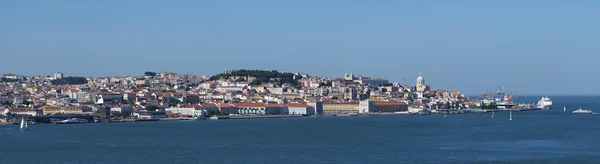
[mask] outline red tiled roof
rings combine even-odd
[[[285,105],[283,104],[265,104],[266,107],[285,107]]]
[[[266,107],[266,104],[262,103],[234,103],[233,105],[237,107]]]
[[[359,104],[359,102],[325,102],[322,104],[335,104],[333,105],[337,104],[341,104],[339,105],[344,104]]]

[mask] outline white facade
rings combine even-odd
[[[313,115],[315,114],[315,110],[314,107],[309,106],[307,107],[297,107],[289,106],[288,109],[288,114],[291,115]]]
[[[214,89],[218,92],[239,92],[243,91],[243,87],[227,86],[229,87],[221,87]]]
[[[79,103],[86,102],[91,102],[92,100],[92,95],[88,92],[75,92],[77,93],[73,93],[72,92],[71,97],[77,100],[77,102],[81,102]]]
[[[195,108],[168,108],[164,110],[167,112],[173,114],[177,114],[191,116],[196,116],[197,113]]]
[[[266,88],[268,89],[270,93],[279,95],[282,94],[283,94],[283,88]]]
[[[117,112],[128,115],[128,114],[132,114],[133,112],[133,108],[129,107],[114,107],[110,109],[111,114],[112,113],[115,112]]]
[[[10,79],[14,79],[13,80],[18,78],[18,76],[14,74],[6,74],[5,73],[4,78]]]
[[[63,73],[59,72],[58,72],[54,74],[54,79],[62,79],[63,77]]]
[[[36,116],[41,116],[43,115],[43,111],[41,110],[29,110],[25,111],[17,111],[11,112],[14,114],[21,115]]]
[[[359,113],[366,113],[373,112],[375,107],[374,102],[369,100],[364,100],[366,101],[360,101],[359,104]]]

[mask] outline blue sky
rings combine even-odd
[[[427,83],[436,88],[459,90],[469,94],[476,94],[500,85],[523,94],[597,94],[600,89],[598,72],[600,57],[600,5],[598,1],[534,1],[506,0],[493,2],[475,1],[411,1],[309,0],[289,1],[271,0],[237,1],[220,0],[212,1],[157,1],[145,0],[57,1],[0,1],[0,73],[14,73],[24,75],[47,75],[60,71],[69,76],[141,75],[145,70],[201,74],[214,74],[230,69],[273,69],[295,72],[303,72],[321,76],[342,77],[345,72],[353,71],[359,74],[413,83],[420,72],[424,74]]]

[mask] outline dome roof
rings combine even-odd
[[[421,73],[420,73],[417,79],[419,81],[424,80],[424,79]]]

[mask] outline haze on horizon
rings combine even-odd
[[[336,0],[326,1],[307,0],[296,1],[259,0],[250,2],[246,1],[158,1],[134,0],[130,1],[109,0],[105,1],[0,1],[0,59],[0,73],[13,73],[21,75],[49,75],[59,71],[68,76],[142,75],[146,70],[209,75],[232,69],[260,69],[307,73],[318,76],[341,77],[347,72],[385,79],[413,84],[419,73],[423,73],[427,83],[434,89],[459,90],[467,94],[478,94],[499,85],[523,94],[597,94],[600,88],[596,71],[600,69],[600,22],[596,21],[600,14],[599,1],[522,1],[512,0],[490,3],[479,1],[429,1],[425,2]]]

